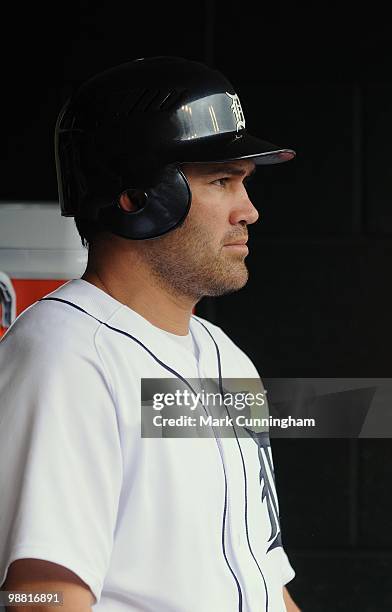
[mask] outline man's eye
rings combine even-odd
[[[213,184],[221,183],[221,186],[225,186],[226,182],[230,179],[227,177],[223,177],[225,178],[220,178],[213,181]]]
[[[212,182],[214,184],[219,184],[220,182],[220,186],[224,187],[229,180],[230,182],[230,177],[223,177],[218,179],[217,179]],[[247,177],[243,180],[243,183],[246,187],[250,181],[253,180],[254,177],[252,175]]]

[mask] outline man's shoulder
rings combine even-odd
[[[24,311],[19,316],[3,337],[0,343],[0,364],[6,365],[27,364],[36,368],[58,364],[63,364],[67,359],[71,360],[77,353],[86,353],[89,345],[93,347],[94,331],[90,325],[83,327],[73,313],[56,310],[54,306],[39,301]]]
[[[49,294],[29,307],[20,314],[4,336],[0,344],[0,352],[6,352],[8,348],[22,353],[24,351],[33,352],[37,354],[58,355],[69,353],[76,354],[79,350],[85,352],[94,348],[94,337],[102,322],[99,315],[106,319],[110,313],[105,313],[95,305],[92,309],[86,299],[86,294],[81,291],[77,284],[73,285],[71,282]]]

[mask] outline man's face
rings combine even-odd
[[[243,287],[248,279],[248,271],[244,261],[248,251],[247,246],[232,243],[246,242],[248,236],[247,225],[256,222],[259,214],[249,199],[243,182],[255,169],[255,164],[247,159],[215,164],[183,164],[182,169],[190,185],[192,193],[192,203],[189,213],[181,226],[163,236],[139,243],[144,258],[149,264],[156,279],[175,294],[181,294],[197,301],[204,296],[218,296],[233,292]]]

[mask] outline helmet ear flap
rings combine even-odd
[[[154,184],[145,188],[132,187],[124,189],[114,203],[109,206],[100,209],[98,213],[98,220],[107,226],[110,231],[123,237],[135,240],[141,240],[153,238],[163,235],[181,225],[188,213],[191,205],[191,190],[187,179],[183,172],[176,166],[168,165],[155,177]],[[118,202],[122,194],[127,194],[130,201],[136,199],[140,206],[137,210],[124,210]]]

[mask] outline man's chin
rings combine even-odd
[[[213,287],[211,287],[209,292],[205,294],[211,297],[217,297],[227,295],[238,291],[244,287],[247,283],[249,276],[248,270],[246,268],[243,273],[244,274],[239,274],[230,278],[226,279],[225,283],[217,281],[216,285]]]

